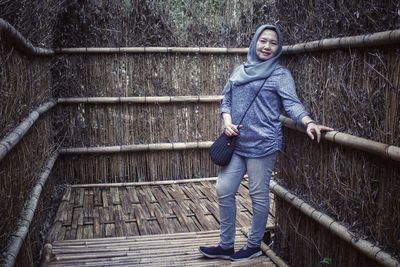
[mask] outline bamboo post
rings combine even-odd
[[[3,253],[4,257],[3,264],[2,266],[7,267],[12,267],[14,264],[17,256],[28,232],[33,217],[43,188],[48,178],[56,160],[59,154],[56,151],[48,160],[45,165],[45,167],[38,180],[34,186],[28,198],[25,202],[18,221],[16,229],[9,239],[6,247]]]
[[[20,32],[15,29],[14,27],[4,20],[5,19],[0,18],[0,35],[5,35],[7,40],[19,50],[29,55],[37,55],[46,56],[53,55],[54,51],[51,49],[36,47],[32,45],[32,43],[25,39]]]
[[[19,142],[32,126],[36,122],[40,115],[46,112],[56,105],[56,101],[52,100],[38,107],[35,111],[31,112],[27,118],[22,121],[19,125],[0,141],[0,161],[6,156],[15,145]]]
[[[345,241],[354,247],[365,255],[385,266],[391,266],[396,267],[400,266],[400,264],[397,260],[387,253],[383,251],[378,247],[371,243],[363,239],[353,238],[355,235],[345,227],[341,224],[325,214],[317,210],[308,204],[298,197],[292,194],[287,190],[274,181],[270,181],[270,190],[276,195],[283,199],[287,202],[300,210],[304,214],[308,216]]]
[[[386,144],[355,136],[348,134],[343,133],[336,131],[330,131],[322,134],[322,138],[331,142],[339,144],[344,146],[353,148],[357,149],[386,158],[389,158],[396,161],[400,161],[400,147],[395,146]],[[301,132],[305,133],[305,128],[297,124],[289,118],[281,115],[280,119],[284,126]]]

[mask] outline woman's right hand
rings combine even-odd
[[[243,125],[236,125],[229,123],[230,124],[225,124],[224,131],[227,136],[235,136],[239,135],[239,129],[243,127]]]

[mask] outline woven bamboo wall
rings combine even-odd
[[[144,54],[95,54],[58,56],[57,61],[57,97],[68,97],[117,96],[147,96],[202,95],[217,95],[221,93],[227,78],[235,65],[245,61],[245,55],[207,54],[156,53]]]
[[[0,226],[0,250],[3,252],[7,245],[7,240],[15,229],[22,208],[48,156],[55,148],[51,114],[47,113],[41,116],[18,144],[0,162]],[[2,139],[24,120],[31,112],[41,105],[49,101],[52,96],[52,58],[28,56],[17,51],[16,47],[11,46],[8,37],[1,32],[0,38],[0,139]],[[52,29],[60,1],[47,0],[38,2],[21,0],[22,1],[0,1],[0,17],[6,20],[22,32],[23,36],[34,43],[44,46],[50,46],[52,42]],[[41,243],[44,231],[50,221],[53,199],[58,189],[54,185],[53,180],[44,187],[43,193],[28,235],[21,249],[14,266],[36,266],[40,255]],[[3,253],[0,259],[2,263]]]
[[[221,130],[221,124],[219,119],[219,103],[158,103],[137,104],[121,103],[119,104],[78,104],[58,105],[56,109],[56,118],[63,130],[59,132],[59,136],[60,144],[64,147],[84,147],[141,144],[179,142],[207,141],[212,140],[216,137],[216,133]]]
[[[337,50],[294,55],[285,58],[284,62],[292,72],[297,84],[297,92],[304,101],[316,120],[329,125],[340,131],[381,142],[400,146],[400,140],[400,60],[399,49],[395,46],[387,46],[389,47],[361,49]]]
[[[284,150],[279,160],[278,175],[280,182],[290,190],[306,200],[313,206],[348,226],[361,237],[365,237],[395,255],[400,256],[399,238],[400,234],[398,223],[400,216],[400,164],[392,160],[384,159],[351,149],[337,146],[324,142],[320,145],[313,143],[305,135],[286,129]],[[292,71],[298,86],[298,93],[310,110],[315,119],[340,131],[398,146],[400,145],[400,103],[399,99],[400,91],[399,67],[400,59],[397,47],[356,49],[323,52],[286,57],[285,62]],[[361,263],[354,265],[349,263],[359,257],[355,254],[347,259],[342,256],[341,244],[330,245],[324,253],[322,239],[331,239],[330,235],[310,227],[299,227],[299,222],[309,223],[305,216],[286,208],[282,200],[278,200],[281,208],[276,222],[283,227],[279,228],[278,243],[285,248],[288,258],[293,262],[302,262],[301,266],[314,266],[324,257],[332,257],[335,265],[348,266],[366,266]],[[313,256],[305,260],[303,255],[305,247],[314,251]],[[309,244],[305,237],[312,237],[318,240],[317,247]],[[290,242],[296,239],[300,242]]]
[[[280,240],[273,249],[285,258],[290,266],[329,266],[376,267],[381,266],[356,250],[350,245],[328,231],[313,220],[305,216],[295,208],[278,198],[279,203],[276,207],[277,215],[279,218],[276,227],[276,237]]]
[[[63,97],[90,96],[168,96],[193,95],[218,95],[222,93],[222,89],[230,72],[235,65],[245,60],[245,55],[241,54],[226,55],[222,54],[146,54],[83,55],[66,55],[58,58],[63,67],[58,73],[58,95]],[[215,139],[221,130],[218,103],[150,103],[136,104],[121,103],[117,104],[63,104],[56,107],[55,118],[59,141],[63,147],[81,147],[123,145],[168,142],[182,142],[207,141]],[[205,177],[215,176],[218,170],[211,162],[206,149],[190,150],[131,153],[121,153],[109,155],[79,155],[60,158],[58,168],[60,177],[71,178],[78,183],[113,181],[143,181]]]

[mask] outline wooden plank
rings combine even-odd
[[[129,199],[128,192],[126,188],[120,188],[119,190],[121,206],[123,211],[123,214],[127,216],[124,218],[129,218],[129,214],[131,213],[131,203]]]
[[[146,224],[147,221],[143,210],[141,206],[142,205],[136,204],[134,206],[133,204],[133,209],[135,216],[138,230],[140,235],[145,235],[150,234],[150,231],[147,229]]]
[[[104,236],[107,237],[114,237],[115,235],[115,224],[111,223],[106,223],[108,224],[104,224],[104,229],[105,231]]]
[[[219,266],[225,265],[234,266],[275,266],[271,262],[265,255],[243,262],[234,262],[217,259],[208,259],[202,256],[198,251],[198,245],[212,245],[217,243],[219,239],[219,231],[209,231],[205,232],[192,232],[180,234],[157,235],[145,236],[113,238],[107,238],[92,240],[59,241],[53,245],[53,250],[54,256],[48,266],[134,266],[138,265],[143,266]],[[246,239],[243,233],[238,230],[235,246],[240,247],[246,243]]]
[[[153,194],[164,212],[162,213],[169,214],[173,213],[168,201],[167,197],[165,195],[162,190],[158,187],[154,187],[153,190],[152,188]]]
[[[108,190],[103,189],[102,191],[101,189],[101,193],[102,199],[103,207],[107,207],[109,206],[108,199],[107,193],[108,195]]]
[[[119,188],[117,187],[110,187],[109,190],[111,198],[111,203],[114,205],[119,205],[121,204],[120,201]]]
[[[93,211],[93,237],[96,238],[102,237],[101,227],[99,215],[99,207],[95,207]]]
[[[128,192],[129,196],[129,199],[132,204],[136,204],[140,203],[139,199],[137,195],[136,187],[135,187],[129,186],[131,187],[127,187]]]

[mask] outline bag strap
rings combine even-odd
[[[253,98],[251,102],[247,108],[240,121],[238,124],[239,125],[241,124],[246,114],[253,103],[259,94],[262,88],[266,82],[266,80],[269,78],[266,78],[260,87],[257,93],[254,98]]]

